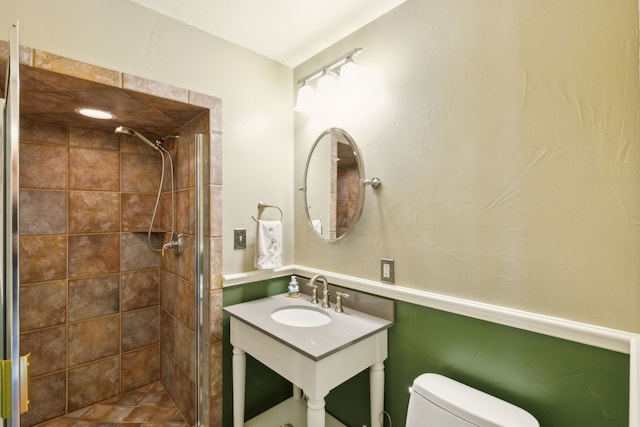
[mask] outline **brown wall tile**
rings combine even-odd
[[[120,135],[119,139],[120,141],[120,149],[121,153],[134,154],[138,154],[144,156],[150,155],[148,154],[154,151],[153,150],[137,138],[132,137],[124,135]]]
[[[165,389],[171,398],[175,401],[175,390],[174,386],[175,374],[175,364],[173,360],[167,353],[164,349],[164,343],[161,352],[161,381]]]
[[[210,237],[222,237],[222,222],[221,218],[222,212],[222,186],[216,185],[211,185],[209,189],[209,193],[210,213],[209,219],[210,223]]]
[[[69,327],[69,366],[73,366],[92,361],[117,354],[119,350],[120,315],[114,315],[112,316],[98,318],[70,324]]]
[[[155,345],[130,352],[122,354],[122,392],[127,392],[148,384],[152,383],[160,379],[160,345]]]
[[[86,80],[117,87],[121,86],[121,73],[116,71],[85,63],[46,52],[38,50],[33,51],[34,66],[40,68],[69,76],[77,77]]]
[[[22,190],[19,195],[20,211],[20,235],[43,235],[66,234],[67,230],[67,191]]]
[[[69,191],[69,234],[88,233],[115,232],[120,232],[120,194],[116,192],[105,192]]]
[[[188,141],[192,142],[195,141],[195,133],[209,133],[210,113],[208,110],[200,110],[200,113],[180,129],[181,139],[184,141]],[[212,104],[217,105],[217,101],[213,101]]]
[[[180,322],[174,320],[174,359],[178,367],[188,373],[193,378],[194,371],[195,351],[195,333],[187,328],[187,327]]]
[[[194,311],[195,303],[195,287],[193,283],[190,283],[180,279],[176,279],[175,306],[175,317],[192,331],[195,331],[195,309]]]
[[[122,250],[121,265],[121,271],[128,271],[155,268],[159,267],[158,253],[152,250],[148,245],[148,237],[147,233],[121,233],[121,246]],[[155,247],[159,247],[163,244],[158,240],[158,236],[152,234],[152,243]]]
[[[20,326],[22,333],[30,330],[64,324],[67,316],[67,284],[65,280],[60,280],[53,282],[49,282],[26,285],[21,285],[20,290]]]
[[[172,162],[167,161],[169,160],[165,156],[165,163],[164,167],[165,179],[163,180],[162,191],[164,193],[170,192],[171,186],[171,175],[172,171],[171,167],[171,163],[175,166],[173,167],[174,179],[174,189],[178,189],[177,185],[178,181],[178,176],[181,172],[179,170],[177,152],[177,148],[179,139],[171,139],[163,142],[163,147],[171,154]]]
[[[160,203],[157,215],[157,217],[154,222],[154,230],[170,232],[172,226],[171,219],[171,197],[169,192],[161,193]],[[175,218],[176,223],[177,225],[177,218]],[[177,208],[176,210],[176,217],[177,215]]]
[[[181,369],[176,369],[175,373],[174,386],[175,397],[174,398],[176,405],[185,417],[185,419],[190,425],[194,423],[195,413],[195,385]]]
[[[48,145],[25,143],[20,143],[20,188],[49,189],[67,189],[67,172],[68,150],[66,146]]]
[[[192,189],[177,191],[175,195],[176,203],[176,228],[178,233],[189,234],[195,234],[195,190]]]
[[[158,305],[160,301],[159,276],[157,269],[152,270],[134,271],[121,274],[121,293],[122,297],[121,308],[123,312]]]
[[[151,148],[149,148],[150,153],[145,155],[121,154],[121,191],[126,192],[130,192],[157,193],[159,187],[161,171],[161,160],[159,155],[155,154]],[[164,179],[170,179],[167,173]]]
[[[160,333],[161,331],[161,337],[162,353],[168,357],[172,359],[175,357],[175,353],[174,348],[175,348],[174,329],[174,325],[175,319],[166,312],[161,310],[160,314],[161,326]]]
[[[119,138],[114,132],[108,132],[100,130],[77,128],[69,128],[69,145],[77,147],[111,150],[119,151],[120,147]]]
[[[188,99],[188,91],[185,89],[154,81],[129,74],[123,74],[123,88],[146,94],[153,95],[162,98],[186,103]]]
[[[99,150],[80,148],[69,148],[69,188],[76,190],[90,190],[119,191],[120,187],[119,177],[120,171],[120,157],[119,153],[105,150]]]
[[[86,319],[118,313],[119,309],[119,274],[112,275],[70,280],[68,293],[69,303],[69,322],[73,322]]]
[[[175,283],[178,279],[172,274],[164,270],[160,270],[160,300],[161,308],[169,314],[174,316],[175,310],[175,299],[176,285]]]
[[[189,92],[189,104],[201,106],[209,109],[209,121],[211,130],[221,132],[222,130],[222,107],[223,103],[221,99],[216,97],[194,92]]]
[[[67,272],[66,262],[67,256],[67,241],[66,236],[25,236],[20,238],[20,283],[27,283],[65,279]]]
[[[209,149],[210,153],[209,157],[210,159],[209,170],[210,176],[209,183],[213,185],[222,185],[222,176],[223,168],[222,159],[223,147],[221,134],[212,132],[210,135],[210,142]]]
[[[182,247],[180,255],[176,255],[174,251],[165,251],[165,256],[161,257],[161,268],[162,268],[172,273],[185,280],[195,283],[195,247],[194,236],[190,235],[182,235]],[[164,237],[168,242],[168,234]]]
[[[159,317],[159,311],[157,307],[153,307],[144,309],[122,313],[122,351],[125,352],[158,343],[159,339],[160,322]]]
[[[177,152],[174,161],[176,165],[176,189],[180,190],[196,186],[195,185],[195,146],[193,140],[193,136],[191,136],[191,141],[179,141],[177,148]]]
[[[210,386],[209,394],[211,397],[215,396],[222,395],[223,380],[223,344],[221,340],[209,346],[209,388]]]
[[[31,376],[35,377],[65,369],[67,365],[67,338],[65,325],[52,328],[42,329],[37,331],[21,334],[20,340],[21,354],[31,353]]]
[[[223,426],[223,397],[220,395],[210,400],[209,405],[210,412],[209,425],[212,426]]]
[[[209,259],[210,289],[221,289],[223,285],[222,276],[222,250],[223,242],[221,236],[216,238],[211,238],[210,240]]]
[[[68,143],[69,135],[68,129],[63,126],[33,122],[25,120],[20,120],[20,140],[31,142],[56,144],[65,145]]]
[[[102,359],[95,362],[69,369],[68,374],[68,390],[69,396],[68,409],[70,412],[107,399],[118,395],[120,391],[120,369],[119,356],[115,356],[106,359]]]
[[[210,316],[209,333],[210,331],[209,339],[212,344],[223,339],[223,321],[221,313],[222,313],[223,295],[222,289],[218,289],[210,292],[209,310]]]
[[[148,231],[153,213],[157,197],[157,193],[121,193],[122,207],[122,231]]]
[[[120,248],[119,234],[74,235],[69,235],[69,277],[77,277],[115,273],[119,272]]]
[[[30,386],[30,401],[31,403],[29,411],[21,415],[21,426],[31,426],[59,416],[65,414],[66,394],[66,373],[63,371],[52,374],[31,379]]]
[[[32,88],[29,92],[29,95],[21,97],[20,110],[29,119],[38,120],[39,116],[49,120],[53,114],[47,113],[47,110],[53,110],[59,113],[66,114],[65,123],[75,123],[79,125],[81,120],[79,115],[75,114],[71,114],[73,111],[71,106],[77,103],[78,99],[67,92],[61,91],[46,90],[46,83],[40,82],[33,78],[34,72],[30,70],[22,74],[27,78],[28,85]]]

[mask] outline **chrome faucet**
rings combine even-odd
[[[340,313],[344,312],[342,298],[350,298],[350,295],[346,293],[340,292],[336,292],[336,306],[335,311],[339,313]]]
[[[317,274],[309,280],[308,285],[314,288],[313,290],[313,294],[311,303],[315,304],[318,303],[317,296],[317,285],[314,284],[317,279],[323,283],[322,300],[322,308],[329,308],[330,306],[329,297],[330,293],[328,289],[328,283],[325,277],[321,275]]]
[[[307,284],[307,286],[314,288],[312,289],[311,304],[318,304],[317,291],[317,285],[313,284],[310,280]]]

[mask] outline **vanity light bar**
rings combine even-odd
[[[364,49],[360,48],[355,48],[333,61],[328,63],[317,69],[311,73],[298,80],[298,84],[302,85],[310,81],[335,70],[346,63],[358,54]]]

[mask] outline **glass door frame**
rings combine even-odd
[[[2,247],[3,271],[1,289],[3,340],[2,344],[3,374],[10,374],[10,387],[6,387],[8,380],[2,380],[2,400],[5,405],[3,410],[4,424],[14,427],[20,427],[21,399],[20,372],[23,367],[20,361],[19,284],[19,115],[20,111],[19,98],[20,92],[19,69],[19,23],[11,25],[9,41],[9,58],[7,72],[6,97],[3,110],[2,146],[1,153],[3,169],[1,178],[2,196]],[[22,390],[26,393],[28,385]]]

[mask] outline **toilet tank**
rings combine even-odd
[[[429,373],[421,375],[415,379],[411,391],[407,416],[406,427],[469,427],[473,426],[486,427],[539,427],[539,423],[531,414],[516,406],[490,395],[438,374]]]

